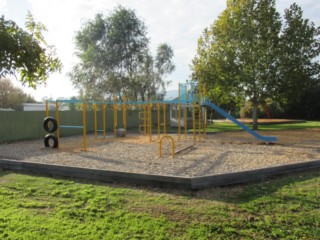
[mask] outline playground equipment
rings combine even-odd
[[[207,101],[209,102],[204,102],[203,101],[202,106],[206,107],[206,106],[211,108],[218,112],[220,114],[227,118],[247,132],[254,136],[256,138],[262,141],[267,142],[276,142],[277,140],[277,138],[272,136],[263,136],[252,130],[247,126],[243,124],[220,108],[211,102]]]
[[[196,141],[196,135],[198,132],[198,139],[206,138],[206,126],[207,112],[206,108],[201,106],[202,99],[205,99],[206,94],[206,90],[205,85],[201,87],[192,82],[188,83],[179,84],[179,90],[178,103],[175,105],[171,105],[170,112],[170,121],[171,127],[178,127],[178,137],[180,141],[181,127],[183,127],[185,131],[185,138],[187,138],[187,134],[188,128],[193,128],[193,140]],[[184,113],[181,116],[181,110]]]
[[[127,114],[128,106],[136,106],[144,111],[139,112],[138,118],[144,123],[139,125],[139,131],[149,138],[149,141],[152,142],[153,125],[155,124],[152,119],[152,109],[157,113],[157,139],[159,142],[159,155],[161,155],[162,141],[163,138],[168,138],[172,140],[173,155],[174,157],[174,139],[167,135],[167,108],[169,105],[170,111],[170,121],[171,127],[178,127],[178,140],[181,141],[181,128],[184,128],[185,139],[188,139],[188,128],[192,128],[192,141],[206,139],[206,130],[207,108],[211,108],[243,129],[261,141],[269,142],[273,142],[277,141],[277,137],[263,136],[259,134],[240,122],[220,108],[206,99],[206,90],[204,86],[199,86],[193,82],[186,84],[179,84],[179,95],[178,99],[169,101],[150,101],[146,102],[138,101],[128,101],[124,96],[122,101],[117,100],[115,96],[112,102],[102,102],[79,100],[66,100],[46,101],[46,117],[43,124],[44,128],[48,133],[45,137],[45,146],[55,148],[59,147],[60,137],[60,130],[64,128],[73,129],[82,129],[83,139],[83,150],[87,151],[87,109],[89,105],[93,109],[94,121],[94,130],[95,139],[97,139],[99,131],[103,133],[103,138],[106,139],[107,129],[107,109],[113,110],[113,127],[114,137],[117,137],[118,121],[118,111],[122,110],[122,129],[127,130]],[[82,113],[82,125],[63,125],[59,113],[59,103],[71,103],[81,105]],[[48,103],[55,103],[55,118],[49,116]],[[98,122],[97,111],[102,111],[102,129],[98,129]],[[161,138],[161,128],[163,136]],[[52,127],[49,126],[51,123]]]
[[[165,135],[161,137],[159,143],[159,155],[161,158],[162,154],[162,143],[163,139],[168,138],[170,139],[172,144],[171,143],[172,149],[172,156],[174,159],[175,151],[175,146],[173,137],[166,135]]]

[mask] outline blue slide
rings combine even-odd
[[[203,102],[202,105],[203,107],[207,106],[210,107],[220,114],[224,116],[226,118],[230,120],[237,125],[252,135],[258,139],[262,141],[269,142],[276,142],[277,140],[277,138],[272,136],[263,136],[254,131],[247,126],[240,122],[236,119],[220,108],[211,102]]]

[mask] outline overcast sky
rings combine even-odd
[[[107,14],[115,8],[118,4],[135,10],[138,17],[143,20],[148,29],[148,36],[150,39],[150,47],[153,54],[159,44],[165,42],[173,47],[175,55],[173,60],[176,65],[176,71],[167,78],[173,82],[168,89],[178,89],[178,82],[185,82],[190,77],[190,63],[196,52],[197,42],[204,28],[208,27],[226,7],[226,0],[0,0],[0,15],[4,15],[6,19],[14,20],[20,26],[23,28],[27,11],[30,10],[36,21],[42,22],[48,29],[45,38],[48,43],[56,47],[58,56],[61,60],[64,67],[61,74],[53,74],[49,79],[46,86],[39,86],[36,91],[26,88],[23,89],[31,94],[38,100],[44,97],[51,97],[55,99],[61,97],[67,98],[77,94],[66,74],[70,70],[77,60],[74,55],[74,40],[75,32],[79,30],[83,22],[94,17],[96,13],[102,13]],[[308,18],[318,26],[320,25],[320,0],[277,0],[277,5],[278,11],[282,14],[284,9],[287,8],[294,2],[301,6],[304,12],[304,17]]]

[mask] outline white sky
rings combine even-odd
[[[25,91],[32,94],[38,101],[45,97],[51,97],[55,99],[61,97],[67,98],[71,96],[77,95],[69,79],[66,75],[77,61],[73,53],[75,52],[74,41],[75,32],[79,30],[81,25],[85,20],[92,19],[96,13],[108,14],[115,6],[120,5],[136,10],[137,16],[143,20],[148,29],[148,36],[150,39],[150,47],[153,53],[155,53],[156,47],[161,43],[165,42],[172,46],[174,50],[175,56],[173,60],[176,66],[176,71],[167,78],[173,82],[168,89],[178,89],[178,82],[185,82],[189,77],[191,72],[189,67],[192,59],[196,53],[197,41],[201,34],[204,28],[209,26],[225,8],[226,4],[226,0],[113,0],[0,0],[0,15],[4,15],[6,19],[14,20],[20,27],[24,26],[25,18],[28,10],[30,10],[36,21],[42,22],[48,29],[45,38],[48,43],[56,47],[58,56],[62,62],[64,67],[62,73],[52,75],[45,86],[39,86],[36,91],[25,87]],[[301,6],[304,12],[304,17],[308,18],[319,26],[320,24],[320,0],[277,0],[277,6],[280,13],[294,2]]]

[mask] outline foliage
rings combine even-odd
[[[42,34],[46,29],[43,24],[35,22],[30,12],[27,15],[26,25],[27,31],[22,29],[13,21],[4,19],[4,15],[0,19],[0,77],[4,77],[6,75],[13,75],[17,72],[20,73],[20,80],[23,84],[27,84],[31,87],[36,88],[36,85],[45,82],[51,73],[61,70],[61,64],[59,60],[55,55],[55,49],[51,46],[47,45]]]
[[[123,186],[96,184],[85,184],[74,181],[22,175],[5,172],[0,172],[0,238],[5,239],[175,239],[277,239],[283,238],[292,239],[315,239],[320,235],[319,228],[320,216],[318,200],[320,171],[313,171],[247,185],[211,189],[193,192],[183,191],[162,190],[150,188],[131,188]]]
[[[315,27],[314,23],[309,21],[308,19],[303,19],[303,14],[302,9],[295,3],[290,6],[290,8],[285,10],[284,18],[285,20],[280,41],[280,49],[278,69],[279,69],[279,77],[278,82],[279,86],[278,91],[279,91],[278,96],[284,99],[289,104],[294,103],[301,100],[302,95],[311,88],[320,84],[320,67],[319,62],[316,58],[320,55],[320,27]]]
[[[281,19],[279,14],[276,10],[274,0],[247,0],[239,1],[227,0],[227,7],[213,24],[209,28],[204,30],[203,36],[199,39],[197,56],[193,59],[193,76],[200,83],[205,83],[208,88],[219,89],[227,96],[243,96],[251,101],[253,108],[253,128],[257,129],[257,109],[259,104],[264,104],[267,98],[276,100],[281,103],[287,103],[297,98],[300,93],[309,86],[316,84],[319,74],[319,64],[316,58],[320,54],[319,31],[309,20],[302,18],[302,9],[295,4],[285,11],[284,23]]]
[[[212,102],[216,103],[222,108],[232,112],[237,112],[244,103],[245,102],[245,98],[242,94],[237,95],[231,92],[227,93],[226,93],[224,89],[219,86],[216,86],[208,89],[210,90],[207,92],[207,96]]]
[[[264,103],[258,105],[258,114],[257,114],[259,118],[270,118],[268,119],[275,118],[281,118],[283,115],[283,111],[284,111],[281,107],[279,103],[269,98],[267,99],[266,99]],[[240,112],[240,117],[243,118],[247,118],[251,116],[252,116],[253,107],[251,101],[247,101],[241,109]]]
[[[5,79],[0,79],[0,108],[11,108],[17,110],[19,109],[21,104],[24,103],[34,103],[36,102],[32,96],[25,93],[19,88],[14,86],[10,80],[3,78]]]
[[[299,98],[296,99],[287,104],[286,109],[286,111],[289,117],[299,119],[316,120],[320,120],[320,103],[319,99],[320,93],[320,85],[315,85],[304,91],[300,94]]]
[[[75,87],[79,89],[81,95],[89,99],[99,97],[103,99],[116,95],[121,101],[124,95],[130,100],[157,98],[157,92],[165,93],[166,82],[162,78],[174,70],[174,65],[171,60],[173,56],[173,50],[168,44],[161,44],[158,48],[155,60],[151,55],[148,47],[149,41],[145,24],[137,17],[134,10],[124,8],[120,6],[106,16],[101,14],[97,14],[94,19],[85,23],[76,35],[76,45],[78,49],[77,55],[81,62],[75,66],[69,75],[73,82]]]

